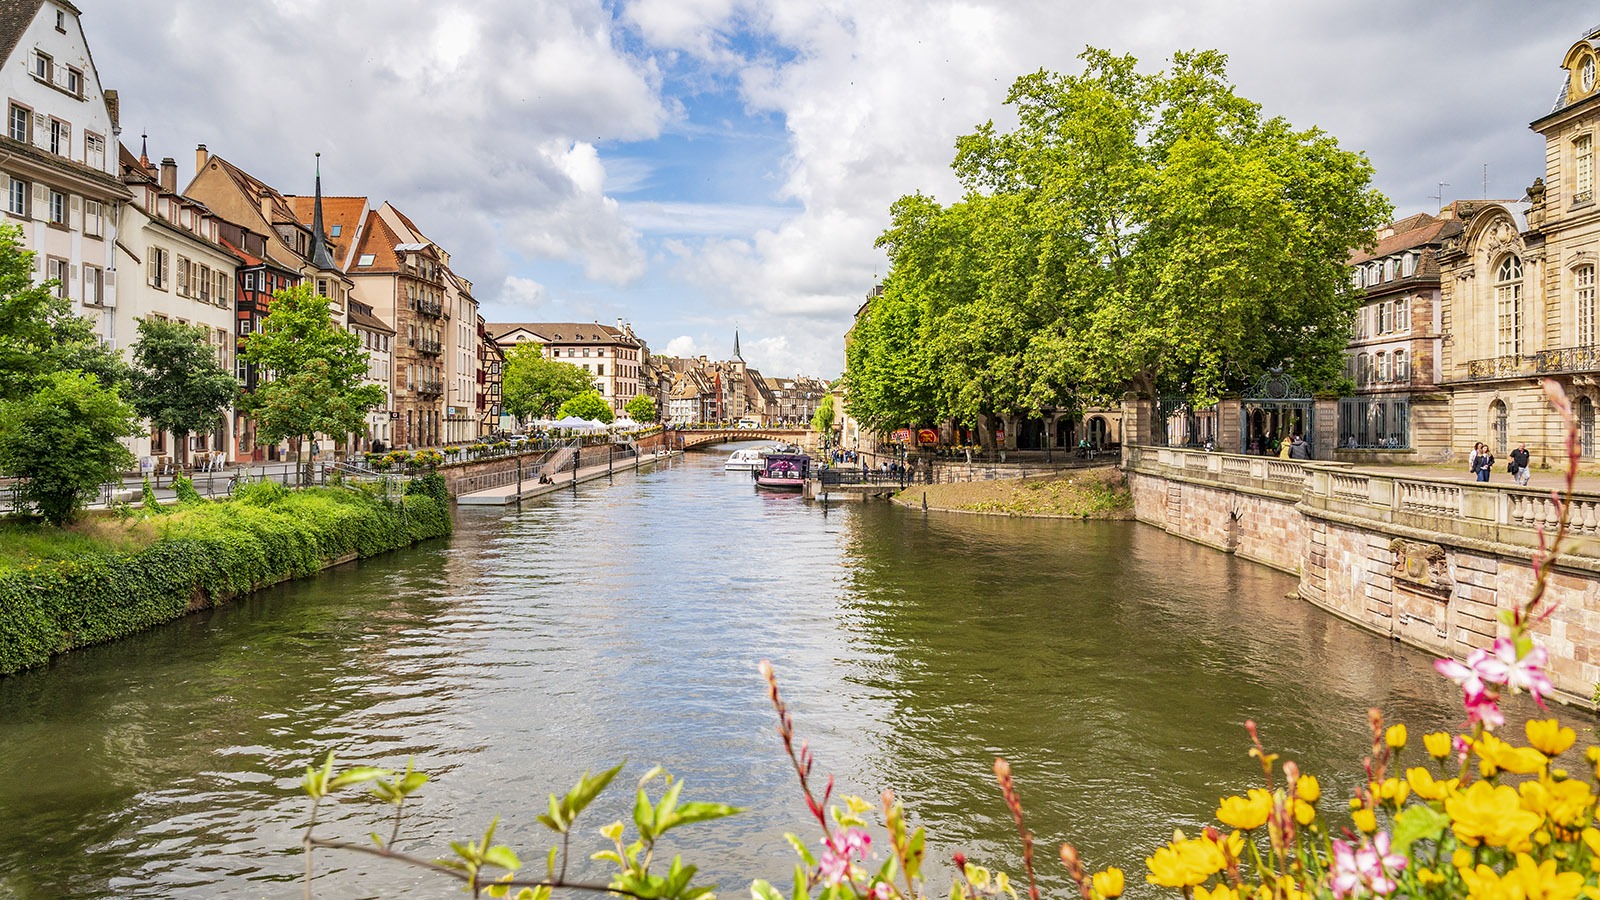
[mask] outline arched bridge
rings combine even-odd
[[[817,433],[809,429],[799,428],[731,428],[718,428],[676,429],[667,433],[668,444],[672,449],[691,450],[732,442],[761,440],[794,444],[809,450],[816,448]]]

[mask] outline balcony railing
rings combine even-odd
[[[1523,355],[1510,355],[1484,359],[1472,360],[1467,363],[1468,378],[1476,380],[1483,379],[1509,378],[1536,374],[1536,357]]]
[[[1587,372],[1600,371],[1600,346],[1585,346],[1583,347],[1565,348],[1541,351],[1536,356],[1536,368],[1540,374]]]
[[[418,393],[425,396],[438,396],[443,394],[444,386],[442,381],[421,381],[418,385]]]
[[[442,341],[423,339],[418,342],[419,349],[422,354],[438,356],[442,354]]]
[[[442,317],[442,304],[440,301],[425,299],[418,299],[416,308],[418,312],[424,315],[435,317]]]

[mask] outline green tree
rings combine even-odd
[[[624,408],[625,413],[634,420],[642,423],[655,422],[658,416],[658,412],[655,400],[647,394],[639,394],[628,401]]]
[[[385,403],[384,387],[364,382],[369,362],[358,336],[336,325],[330,318],[328,298],[314,294],[307,284],[276,292],[259,332],[248,337],[244,352],[247,359],[273,376],[243,398],[243,406],[257,418],[260,439],[269,443],[289,437],[297,449],[318,433],[339,437],[365,428],[367,409]],[[309,460],[304,473],[310,473]]]
[[[543,357],[542,346],[535,342],[525,342],[513,346],[507,354],[502,383],[503,406],[506,412],[520,419],[536,417],[554,418],[558,409],[571,398],[593,389],[593,376],[580,366]]]
[[[824,436],[832,432],[835,419],[835,410],[833,398],[829,395],[823,397],[814,413],[812,420],[813,429]]]
[[[17,501],[57,527],[71,521],[104,483],[117,479],[135,460],[119,440],[138,433],[133,409],[121,400],[116,389],[103,385],[98,378],[83,371],[59,371],[39,377],[30,396],[0,401],[0,474],[16,479]]]
[[[563,403],[557,413],[556,418],[564,418],[571,416],[608,423],[614,419],[614,411],[597,390],[591,389],[569,399]]]
[[[173,433],[181,455],[187,448],[187,434],[209,430],[238,393],[239,381],[221,366],[204,328],[149,317],[138,322],[139,339],[133,350],[130,390],[136,412],[151,421],[155,428]]]
[[[0,399],[16,399],[29,396],[53,373],[74,370],[89,372],[107,387],[121,385],[128,373],[119,356],[98,339],[89,320],[72,314],[70,300],[56,295],[56,281],[33,284],[34,254],[20,245],[20,228],[0,224]]]

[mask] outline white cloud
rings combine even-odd
[[[681,335],[667,342],[662,352],[668,356],[689,358],[699,356],[705,353],[693,337],[686,335]]]
[[[545,305],[549,299],[547,290],[543,285],[531,279],[515,276],[507,276],[499,296],[501,304],[523,307],[539,307]]]

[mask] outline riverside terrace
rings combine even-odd
[[[1528,596],[1534,579],[1529,563],[1538,548],[1541,530],[1554,531],[1557,511],[1549,493],[1559,482],[1554,471],[1537,472],[1528,488],[1517,487],[1502,470],[1503,482],[1479,484],[1465,472],[1431,467],[1364,467],[1182,449],[1128,446],[1124,458],[1137,519],[1177,535],[1299,576],[1299,597],[1366,628],[1437,654],[1461,658],[1506,632],[1496,613],[1519,606]],[[1573,502],[1570,537],[1555,568],[1547,596],[1556,610],[1534,630],[1551,655],[1549,673],[1564,701],[1589,705],[1600,678],[1600,477],[1581,476]]]

